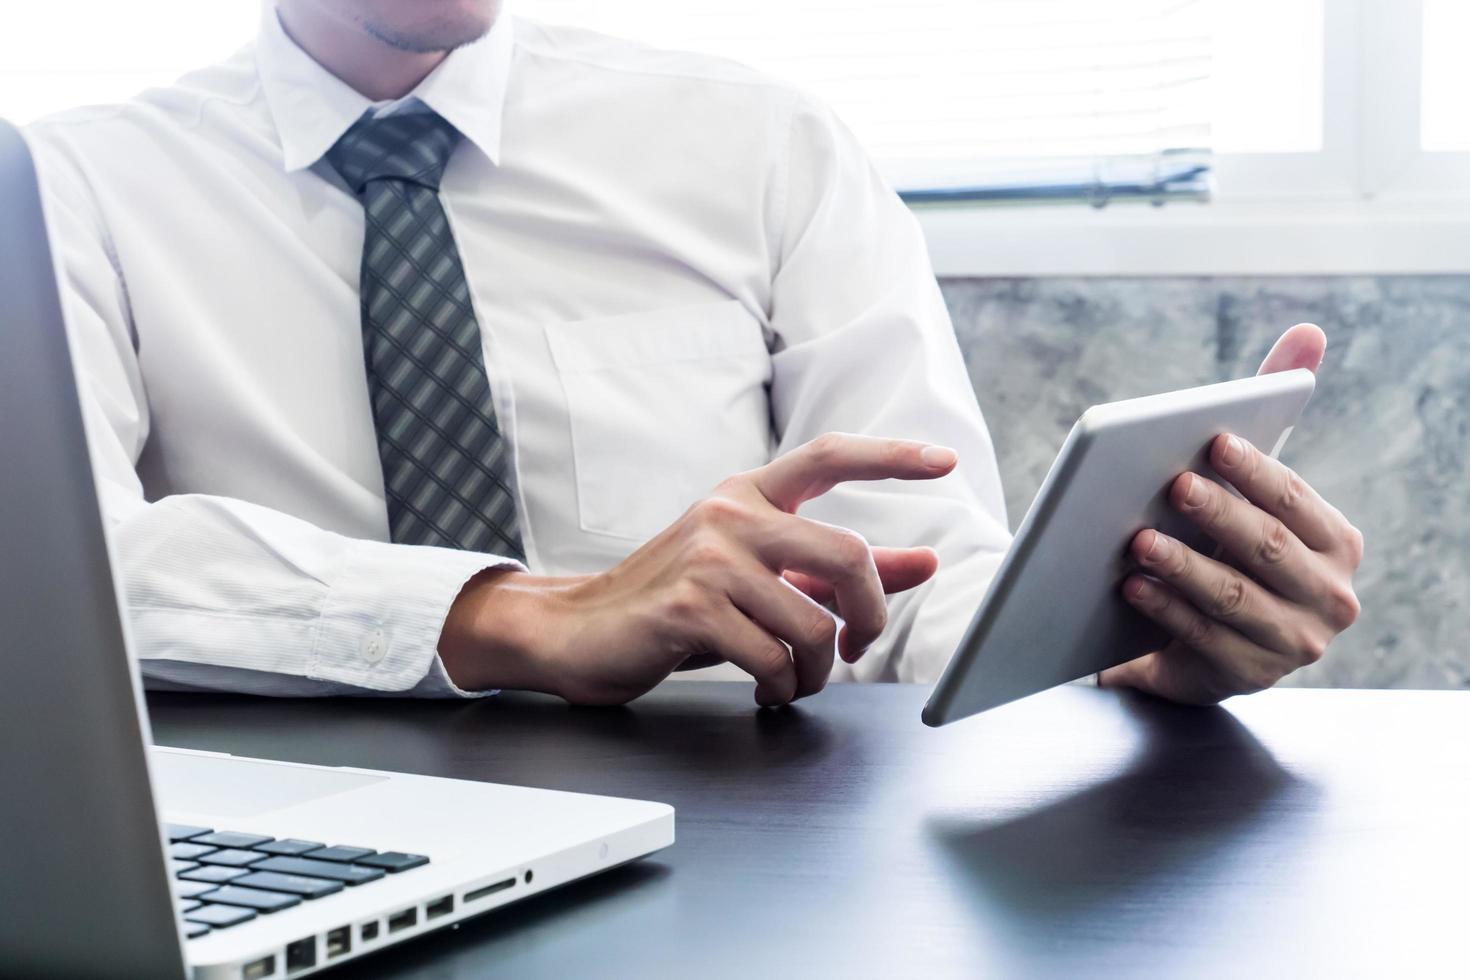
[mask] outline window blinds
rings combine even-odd
[[[1020,203],[1065,200],[1101,204],[1129,197],[1153,201],[1206,197],[1210,185],[1209,80],[1213,46],[1208,0],[698,0],[516,0],[514,12],[547,22],[571,24],[660,46],[706,52],[734,59],[795,83],[830,103],[861,140],[890,181],[912,202]]]

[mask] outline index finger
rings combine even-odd
[[[802,502],[824,494],[840,482],[891,479],[934,479],[953,471],[958,455],[950,448],[910,440],[890,439],[841,433],[826,433],[748,474],[754,485],[773,505],[787,512],[794,512]]]
[[[1210,458],[1212,466],[1249,501],[1277,518],[1308,547],[1319,552],[1333,552],[1351,533],[1350,525],[1341,512],[1326,502],[1294,471],[1238,436],[1223,434],[1211,445]]]

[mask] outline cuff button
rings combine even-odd
[[[386,654],[387,644],[384,632],[380,629],[375,629],[363,638],[360,649],[363,660],[370,664],[378,664]]]

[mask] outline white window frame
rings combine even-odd
[[[1098,210],[1068,206],[1018,208],[939,206],[915,208],[939,276],[1425,274],[1470,272],[1470,153],[1420,150],[1420,111],[1423,0],[1324,0],[1324,141],[1320,152],[1216,155],[1218,192],[1208,204],[1173,203],[1161,208],[1125,203]]]

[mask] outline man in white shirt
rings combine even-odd
[[[67,113],[32,127],[99,475],[138,650],[151,684],[278,694],[383,693],[455,696],[505,687],[548,691],[579,702],[622,702],[701,658],[757,680],[756,701],[775,705],[818,691],[828,679],[933,680],[1009,542],[994,456],[915,223],[829,112],[795,91],[734,65],[502,17],[496,0],[281,0],[264,8],[258,40],[228,61],[122,105]],[[1362,550],[1358,532],[1279,463],[1222,438],[1213,459],[1247,500],[1186,475],[1173,493],[1236,557],[1226,566],[1145,530],[1133,544],[1142,569],[1123,594],[1182,639],[1102,679],[1191,702],[1262,688],[1315,657],[1357,613],[1350,580]],[[1273,350],[1268,370],[1321,362],[1321,332],[1297,327]]]

